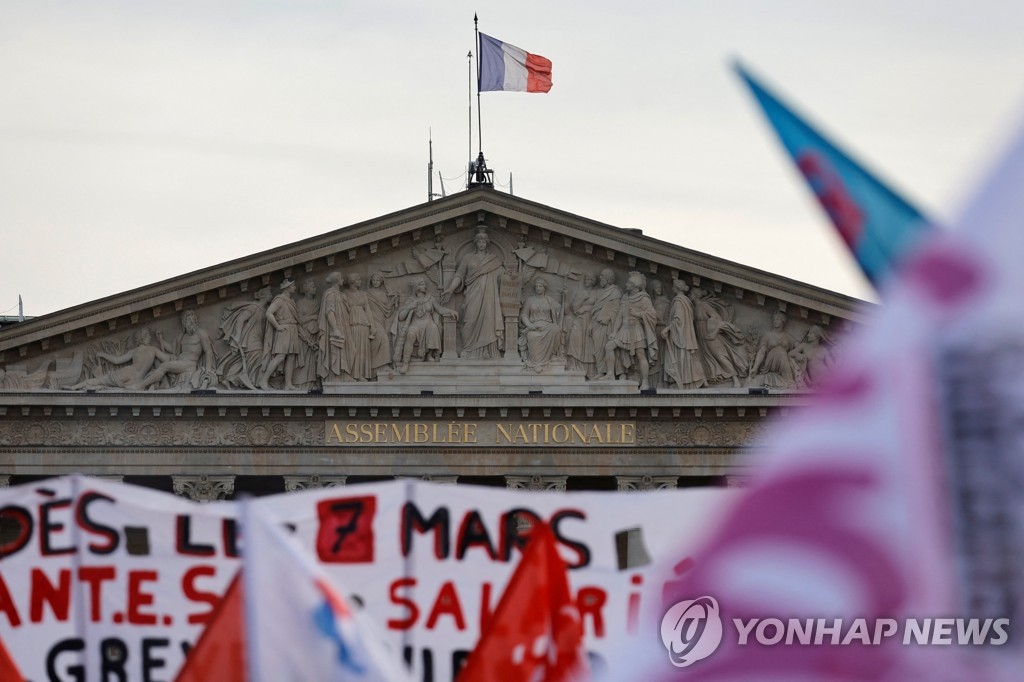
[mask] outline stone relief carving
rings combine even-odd
[[[591,321],[595,301],[594,290],[597,279],[593,274],[585,274],[579,287],[573,295],[568,306],[568,317],[565,347],[567,359],[566,369],[573,371],[583,372],[585,377],[589,379],[595,377],[595,354],[591,332]]]
[[[266,325],[264,338],[269,350],[269,357],[260,376],[259,388],[269,390],[271,377],[283,364],[284,374],[283,390],[295,390],[294,374],[297,358],[302,349],[298,328],[298,312],[294,299],[294,280],[288,277],[279,286],[280,292],[272,301],[266,311]]]
[[[487,231],[480,229],[474,237],[475,251],[466,254],[459,260],[452,280],[441,293],[441,302],[446,304],[454,292],[461,290],[464,296],[464,305],[462,314],[461,335],[462,340],[460,358],[496,359],[504,349],[505,326],[499,293],[500,281],[504,268],[501,258],[489,248],[490,238]]]
[[[547,476],[537,475],[527,476],[505,475],[507,489],[519,490],[542,491],[546,490],[557,491],[565,491],[568,476]]]
[[[678,486],[678,476],[632,476],[616,475],[617,487],[618,491],[644,491],[664,489],[676,489]]]
[[[671,299],[664,294],[662,282],[656,279],[650,281],[649,288],[652,304],[657,315],[656,334],[658,346],[658,352],[656,357],[652,362],[650,373],[651,386],[655,388],[668,387],[668,381],[665,371],[665,362],[669,344],[663,332],[667,325],[671,306]]]
[[[796,367],[798,386],[805,388],[813,388],[819,384],[827,369],[833,365],[836,361],[831,338],[826,333],[819,325],[812,325],[807,331],[803,339],[789,354]]]
[[[552,362],[564,363],[565,358],[562,323],[562,301],[548,294],[548,281],[542,277],[534,280],[534,294],[526,298],[522,306],[519,320],[521,328],[518,344],[521,356],[529,369],[538,372],[546,370]]]
[[[246,388],[254,390],[264,367],[265,357],[264,336],[266,324],[266,309],[272,299],[272,291],[270,287],[263,287],[255,292],[253,301],[227,305],[222,313],[219,328],[220,336],[226,343],[226,349],[218,354],[216,371],[223,385],[228,388]]]
[[[202,475],[172,475],[174,493],[181,496],[187,497],[196,502],[205,503],[225,499],[234,492],[234,482],[235,476],[231,475],[218,476]]]
[[[697,286],[690,288],[688,295],[694,306],[694,325],[705,371],[705,378],[709,384],[731,382],[734,387],[741,387],[740,379],[748,374],[748,357],[744,336],[732,322],[733,316],[732,308]]]
[[[787,321],[786,314],[777,310],[772,317],[772,327],[763,333],[757,352],[750,366],[749,385],[770,388],[788,389],[797,387],[797,368],[795,360],[789,354],[797,347],[797,342],[784,328]]]
[[[442,333],[440,323],[441,317],[447,317],[457,320],[459,315],[453,310],[441,306],[436,300],[434,295],[428,293],[426,279],[420,277],[415,283],[415,292],[409,299],[402,303],[397,316],[398,332],[397,336],[395,360],[398,372],[405,373],[408,369],[410,361],[414,358],[420,361],[439,361],[442,348]]]
[[[347,481],[347,475],[311,475],[305,476],[298,475],[294,476],[284,476],[285,492],[294,492],[309,489],[316,489],[340,487],[345,485]]]
[[[682,389],[696,389],[707,385],[707,377],[695,326],[694,309],[693,303],[687,295],[689,288],[682,280],[674,280],[673,285],[674,297],[671,302],[666,319],[666,324],[660,335],[665,342],[665,353],[663,363],[666,384]]]
[[[604,365],[608,372],[604,375],[597,380],[610,380],[618,377],[623,379],[635,365],[639,373],[639,390],[647,390],[649,386],[650,363],[658,356],[658,341],[656,333],[657,315],[650,297],[646,290],[646,278],[641,273],[633,271],[628,276],[625,295],[620,298],[620,309],[614,324],[608,327],[612,330],[606,343]]]
[[[789,331],[752,303],[727,303],[705,288],[674,279],[668,296],[664,281],[599,265],[551,246],[530,244],[525,237],[477,226],[447,237],[439,233],[402,255],[396,252],[355,264],[358,269],[318,274],[257,289],[250,300],[232,300],[152,321],[128,335],[106,337],[38,363],[0,366],[0,390],[125,390],[186,391],[201,389],[310,391],[351,382],[402,381],[411,364],[440,361],[446,365],[465,359],[500,361],[501,372],[520,371],[542,375],[523,380],[544,382],[548,374],[562,385],[605,379],[634,382],[638,389],[695,390],[720,386],[762,386],[779,389],[813,388],[837,357],[824,326],[795,321]]]

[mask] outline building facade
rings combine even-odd
[[[482,187],[95,302],[0,328],[0,485],[77,472],[113,477],[206,501],[402,476],[533,489],[639,490],[664,487],[722,485],[741,480],[763,445],[765,422],[803,404],[821,371],[836,359],[830,341],[863,320],[863,302]]]

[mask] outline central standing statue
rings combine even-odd
[[[453,280],[441,293],[442,303],[447,303],[451,296],[460,286],[464,287],[464,301],[462,331],[462,350],[459,358],[492,359],[500,357],[500,353],[504,348],[504,321],[499,296],[499,287],[503,266],[500,258],[488,250],[490,238],[482,228],[475,236],[476,251],[465,255],[459,262]]]

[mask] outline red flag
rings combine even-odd
[[[245,682],[247,669],[245,660],[243,587],[238,573],[234,578],[223,598],[214,611],[208,624],[194,647],[189,653],[183,666],[175,682],[200,682],[211,680],[222,682]],[[8,678],[0,676],[4,681]]]
[[[509,583],[495,612],[458,678],[458,682],[556,682],[589,678],[589,668],[583,646],[583,630],[579,612],[571,597],[565,561],[559,556],[553,532],[547,524],[537,524],[520,562]]]
[[[16,664],[0,639],[0,680],[7,682],[24,682],[24,678],[21,674]]]

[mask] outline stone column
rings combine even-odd
[[[539,475],[525,476],[505,475],[507,489],[518,490],[543,491],[545,490],[565,491],[568,476],[543,476]]]
[[[218,500],[223,500],[234,492],[235,475],[230,475],[213,476],[205,475],[172,475],[174,493],[180,496],[187,497],[196,502],[205,503]]]
[[[347,476],[329,476],[313,475],[303,476],[297,475],[295,476],[284,476],[285,488],[286,492],[293,492],[302,490],[339,487],[345,485],[347,480]]]
[[[619,491],[643,491],[663,489],[676,489],[678,486],[678,476],[616,476],[617,486]]]

